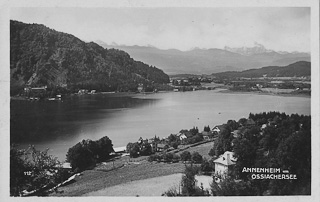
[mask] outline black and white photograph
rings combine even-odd
[[[101,2],[69,1],[60,4],[48,1],[27,3],[20,1],[2,3],[1,36],[3,55],[1,59],[1,90],[4,94],[2,101],[1,135],[7,146],[1,149],[1,177],[5,183],[1,183],[2,195],[8,199],[44,197],[50,199],[65,197],[91,197],[95,200],[116,200],[123,197],[135,197],[174,197],[199,197],[203,200],[217,200],[221,199],[246,200],[268,199],[317,201],[319,195],[319,0],[306,1],[294,0],[280,2],[272,1],[201,1],[197,2],[165,1],[138,1],[130,0]]]

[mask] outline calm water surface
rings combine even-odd
[[[201,131],[206,124],[212,127],[226,122],[231,119],[238,120],[243,117],[247,118],[250,113],[258,113],[266,111],[279,111],[289,114],[294,113],[310,115],[311,99],[302,97],[288,97],[252,94],[229,94],[216,91],[198,91],[194,92],[172,92],[152,94],[117,95],[104,94],[71,96],[64,98],[63,102],[47,101],[41,102],[11,101],[10,134],[11,142],[18,143],[22,148],[32,143],[39,149],[50,148],[50,153],[64,161],[68,149],[83,139],[97,140],[106,135],[112,140],[114,147],[124,146],[129,142],[136,142],[140,137],[149,138],[156,136],[165,137],[172,133],[177,133],[182,129],[189,129],[196,125]]]

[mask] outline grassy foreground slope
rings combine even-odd
[[[177,173],[182,173],[184,169],[184,164],[182,163],[169,164],[163,163],[151,163],[144,161],[139,164],[130,164],[119,169],[113,170],[108,172],[92,170],[89,170],[82,172],[82,175],[77,177],[74,183],[60,188],[58,190],[59,193],[54,193],[50,196],[80,196],[87,193],[103,189],[109,187],[130,182],[133,181],[174,174]]]
[[[124,184],[134,181],[170,175],[184,172],[185,166],[183,163],[162,163],[150,162],[146,161],[144,157],[130,160],[129,164],[124,162],[128,162],[128,157],[123,157],[125,158],[120,159],[115,162],[115,167],[117,167],[122,163],[126,164],[121,168],[109,171],[91,170],[84,171],[81,176],[77,176],[74,183],[58,188],[58,193],[53,193],[49,196],[79,196],[84,195],[88,193],[93,192],[104,189],[108,187],[112,187],[117,185]],[[189,148],[185,151],[194,152],[198,152],[205,157],[208,158],[208,151],[213,147],[213,142],[209,142],[204,144]]]

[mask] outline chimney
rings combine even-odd
[[[227,157],[227,163],[230,162],[230,154],[228,152]]]

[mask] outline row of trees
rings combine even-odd
[[[180,160],[184,162],[185,162],[202,163],[203,159],[203,157],[197,152],[193,152],[192,155],[189,151],[185,151],[178,155],[172,152],[167,152],[160,154],[154,154],[149,156],[148,161],[156,161],[161,162],[159,161],[168,162],[177,162]]]

